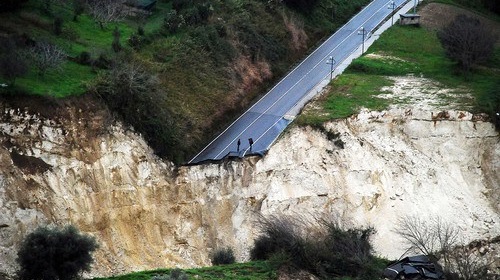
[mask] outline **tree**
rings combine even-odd
[[[297,10],[302,11],[308,12],[311,11],[314,6],[318,1],[316,0],[283,0],[284,3],[288,6]]]
[[[407,216],[399,219],[396,231],[405,241],[407,245],[406,250],[415,253],[421,253],[429,256],[430,255],[447,250],[457,243],[458,231],[450,225],[445,223],[439,218],[429,220],[414,216]]]
[[[163,26],[165,30],[172,34],[177,32],[178,29],[185,25],[185,20],[183,16],[183,15],[178,14],[178,12],[174,9],[167,13],[164,19]]]
[[[500,14],[500,2],[497,0],[484,0],[482,1],[486,9],[495,13]]]
[[[56,16],[54,20],[53,26],[53,30],[54,34],[58,36],[62,34],[64,20],[59,16]]]
[[[64,280],[75,279],[81,272],[90,270],[90,266],[93,261],[92,254],[98,247],[94,238],[80,233],[74,226],[67,226],[61,229],[57,228],[40,227],[26,236],[20,247],[17,260],[20,267],[18,274],[20,280]]]
[[[73,0],[72,4],[73,12],[73,21],[78,21],[78,16],[79,16],[84,12],[85,8],[85,0]]]
[[[114,31],[113,29],[113,35],[112,50],[113,48],[114,52],[118,52],[121,51],[122,47],[120,41],[120,39],[121,35],[119,30],[118,27],[115,27]]]
[[[19,54],[18,49],[13,39],[7,38],[9,39],[0,39],[0,75],[7,80],[14,86],[16,78],[25,75],[28,71],[28,67],[23,57]]]
[[[1,1],[0,2],[0,12],[7,12],[14,11],[20,8],[23,4],[27,2],[29,0],[3,0]]]
[[[443,265],[444,271],[448,278],[446,279],[469,280],[487,280],[487,270],[488,264],[465,246],[459,244],[459,230],[451,224],[447,223],[439,218],[424,219],[414,216],[407,216],[399,219],[396,231],[405,241],[407,245],[407,252],[410,252],[427,255],[435,262],[440,261]]]
[[[459,67],[467,74],[475,64],[481,63],[486,61],[492,56],[496,39],[492,31],[488,28],[478,19],[464,15],[458,15],[451,23],[438,32],[438,37],[448,57],[458,62]]]
[[[123,7],[123,1],[117,0],[87,0],[87,5],[89,13],[99,25],[102,30],[107,23],[121,20],[124,16]]]
[[[33,64],[39,71],[40,76],[43,76],[46,71],[50,69],[56,69],[60,67],[66,57],[65,52],[55,45],[45,42],[37,42],[36,45],[28,50],[28,56]]]

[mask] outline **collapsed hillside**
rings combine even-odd
[[[383,91],[382,97],[405,101],[382,111],[363,110],[349,118],[330,121],[321,129],[291,127],[278,141],[264,158],[253,158],[201,166],[176,168],[172,163],[158,158],[140,134],[113,120],[112,115],[102,103],[91,96],[62,100],[51,100],[20,96],[1,97],[0,129],[0,272],[14,273],[17,246],[24,236],[38,226],[72,224],[96,237],[101,245],[91,275],[107,275],[159,267],[184,267],[209,265],[209,252],[220,246],[234,247],[239,260],[245,260],[257,233],[255,225],[259,215],[300,213],[312,216],[337,217],[354,225],[373,225],[377,231],[374,242],[377,255],[398,258],[404,248],[393,231],[399,218],[405,215],[438,216],[458,226],[465,242],[475,239],[488,239],[500,235],[498,200],[500,196],[500,143],[498,131],[479,114],[475,115],[457,107],[450,102],[453,93],[434,81],[415,75],[396,78]],[[393,65],[393,58],[377,53],[364,57],[368,60],[381,60]],[[444,97],[447,102],[432,98]]]
[[[319,41],[353,16],[369,0],[343,1],[326,0],[310,1],[172,1],[166,0],[158,1],[150,16],[125,16],[127,9],[118,17],[102,18],[108,4],[120,12],[123,8],[122,1],[106,1],[103,7],[95,6],[101,1],[48,1],[35,0],[18,2],[21,9],[0,11],[3,20],[0,24],[0,59],[17,58],[6,65],[22,65],[25,52],[29,54],[30,60],[36,62],[40,51],[38,45],[52,45],[60,49],[66,59],[59,62],[57,67],[39,68],[40,64],[24,62],[28,73],[10,76],[11,70],[0,81],[10,86],[0,88],[0,92],[19,94],[23,93],[62,97],[90,92],[100,96],[123,122],[141,133],[157,154],[177,163],[184,163],[195,154],[242,111],[246,108],[273,83],[284,74]]]
[[[481,120],[467,112],[435,107],[396,108],[381,112],[364,111],[348,119],[330,122],[326,128],[338,137],[330,141],[325,133],[314,129],[294,127],[282,136],[264,158],[251,158],[208,165],[176,168],[158,158],[139,135],[116,123],[107,130],[101,130],[110,117],[104,108],[91,106],[83,108],[74,103],[53,104],[52,116],[34,108],[16,107],[16,101],[3,100],[2,105],[0,163],[0,237],[1,271],[12,273],[15,269],[15,257],[17,246],[24,236],[36,227],[47,224],[74,224],[84,232],[94,235],[101,245],[91,275],[107,275],[159,267],[185,267],[209,265],[209,252],[220,246],[233,246],[239,260],[245,260],[257,234],[255,224],[260,214],[304,214],[314,216],[337,217],[354,225],[373,225],[377,231],[374,242],[377,254],[391,258],[398,258],[404,248],[393,231],[399,218],[405,215],[438,216],[460,227],[464,242],[495,237],[500,234],[499,209],[494,209],[499,195],[500,139],[492,124]],[[439,111],[447,111],[446,118],[433,118]]]

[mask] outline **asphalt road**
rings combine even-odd
[[[362,41],[372,35],[372,30],[377,27],[389,16],[392,11],[389,0],[374,0],[335,33],[290,72],[256,103],[243,114],[193,158],[188,164],[196,164],[208,161],[216,161],[228,157],[242,157],[253,154],[264,154],[290,122],[290,118],[284,117],[292,108],[296,107],[305,96],[322,81],[329,78],[331,67],[327,62],[331,56],[336,61],[334,68],[364,43]],[[404,4],[407,0],[394,0],[396,9]],[[250,147],[250,137],[254,144]]]

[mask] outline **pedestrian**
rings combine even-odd
[[[254,143],[252,138],[250,138],[249,137],[248,142],[249,140],[250,150],[252,150],[253,143]]]
[[[237,152],[239,152],[241,143],[240,139],[238,139],[237,144]]]

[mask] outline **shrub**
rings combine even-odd
[[[140,49],[142,46],[143,42],[141,37],[137,34],[132,34],[127,41],[128,45],[134,49],[135,50],[140,50]]]
[[[114,31],[113,32],[112,50],[113,48],[114,52],[118,52],[121,51],[122,47],[120,41],[121,34],[118,28],[119,27],[115,27]]]
[[[172,12],[167,13],[167,14],[164,19],[163,28],[163,29],[167,31],[168,34],[172,34],[177,32],[178,29],[185,25],[185,20],[183,16],[178,14],[179,13],[175,10],[170,11]]]
[[[311,11],[314,6],[318,1],[316,0],[283,0],[283,1],[286,5],[299,11],[302,11],[307,12]]]
[[[73,12],[73,21],[78,21],[78,16],[80,16],[85,10],[85,0],[73,0],[72,4]]]
[[[145,31],[143,27],[142,26],[138,26],[137,30],[137,34],[140,36],[145,36]]]
[[[91,65],[92,63],[91,55],[90,53],[86,51],[82,51],[78,57],[77,58],[77,63],[84,65]]]
[[[93,260],[92,253],[96,250],[98,246],[94,238],[86,235],[80,234],[76,228],[72,226],[68,226],[61,229],[42,227],[27,235],[22,243],[18,252],[18,261],[20,268],[18,275],[20,280],[47,280],[58,279],[63,280],[76,278],[82,271],[88,271]]]
[[[309,263],[316,264],[314,268],[320,276],[328,278],[337,275],[342,275],[354,277],[360,277],[364,278],[373,275],[377,274],[372,265],[374,258],[372,255],[372,246],[369,239],[374,232],[374,229],[370,227],[366,228],[343,228],[338,222],[324,221],[322,226],[327,229],[327,233],[323,240],[319,242],[313,242],[312,247],[314,250],[308,255]]]
[[[1,1],[0,2],[0,12],[7,12],[14,11],[20,8],[23,4],[27,2],[29,0],[3,0]]]
[[[325,279],[330,279],[341,276],[357,277],[361,279],[369,279],[380,272],[374,266],[376,260],[372,255],[372,247],[369,239],[375,230],[371,228],[360,228],[346,229],[336,222],[322,221],[319,225],[313,226],[302,218],[274,217],[264,218],[260,221],[262,228],[262,233],[257,239],[251,251],[252,260],[263,259],[272,259],[277,255],[281,259],[289,259],[292,265],[298,268],[307,270]]]
[[[54,34],[58,36],[62,34],[63,23],[63,19],[61,17],[57,16],[54,20],[53,29]]]
[[[16,78],[25,75],[28,71],[28,67],[25,61],[21,55],[17,52],[17,48],[13,40],[9,38],[10,39],[0,39],[0,75],[11,83],[11,84],[15,84]]]
[[[235,263],[235,257],[232,248],[222,248],[216,250],[211,257],[211,260],[213,265],[217,265],[230,264]]]
[[[94,61],[92,62],[92,66],[97,68],[104,69],[110,69],[112,65],[112,62],[105,54],[101,53],[98,58]]]
[[[262,233],[256,240],[250,254],[252,260],[259,260],[268,259],[273,255],[277,253],[285,253],[296,258],[303,255],[304,239],[299,231],[302,226],[299,225],[299,220],[285,216],[281,217],[276,216],[272,216],[269,218],[262,217],[259,223]]]

